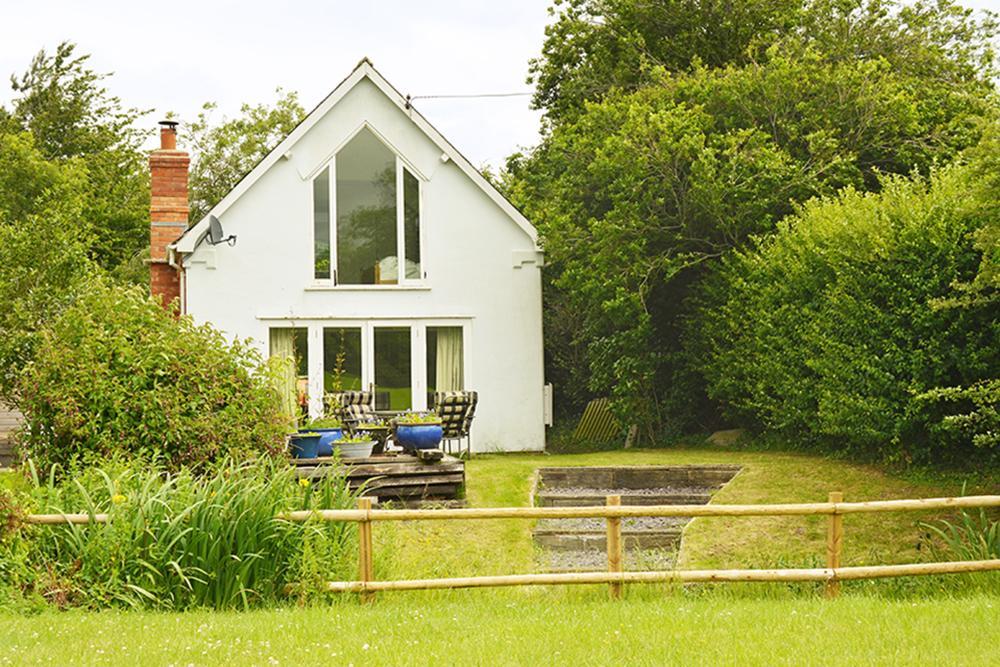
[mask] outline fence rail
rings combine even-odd
[[[840,565],[844,533],[843,517],[850,514],[1000,507],[1000,495],[856,502],[844,502],[841,492],[832,492],[825,503],[808,503],[745,505],[684,505],[622,506],[620,496],[608,496],[605,506],[569,507],[527,507],[436,509],[372,509],[371,498],[359,498],[358,509],[297,511],[278,514],[279,519],[296,522],[315,520],[353,522],[359,523],[359,575],[356,581],[328,582],[325,587],[332,592],[360,592],[362,601],[371,602],[378,591],[416,590],[566,584],[608,584],[611,597],[620,597],[624,583],[681,582],[824,582],[827,596],[834,597],[839,594],[839,581],[905,576],[1000,571],[1000,559],[844,567]],[[380,581],[374,581],[372,523],[380,521],[518,519],[539,519],[544,518],[606,518],[608,572],[550,573]],[[807,516],[827,515],[826,568],[774,569],[685,570],[628,572],[623,570],[623,549],[621,535],[621,519],[633,517]],[[107,523],[108,514],[78,514],[36,514],[25,517],[28,523],[43,525]]]

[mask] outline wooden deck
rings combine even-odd
[[[457,458],[446,455],[438,462],[429,463],[420,461],[417,457],[408,455],[386,456],[355,459],[341,459],[336,466],[332,458],[310,459],[293,459],[299,478],[313,478],[323,476],[334,470],[345,473],[352,490],[364,489],[366,496],[377,496],[380,502],[392,501],[410,504],[426,501],[445,502],[458,500],[464,492],[465,479],[464,462]]]

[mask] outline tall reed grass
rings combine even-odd
[[[145,463],[113,462],[60,475],[54,470],[44,477],[31,469],[31,511],[45,513],[72,512],[109,513],[109,523],[23,528],[19,573],[21,590],[40,595],[57,604],[91,607],[128,606],[172,609],[207,607],[219,609],[259,607],[283,598],[286,585],[294,583],[300,595],[308,595],[311,583],[346,576],[353,563],[356,527],[350,523],[327,522],[292,523],[276,518],[282,510],[353,507],[356,499],[343,477],[333,476],[313,481],[297,480],[291,467],[284,460],[265,458],[251,462],[226,461],[197,476],[186,470],[171,475]]]

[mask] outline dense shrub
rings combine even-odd
[[[208,325],[196,325],[188,318],[176,319],[138,288],[113,286],[96,281],[42,333],[33,361],[22,371],[19,383],[19,407],[27,418],[20,440],[23,451],[43,467],[69,461],[84,454],[155,453],[170,467],[204,462],[228,453],[240,456],[279,451],[287,427],[271,373],[254,348],[242,341],[228,342],[222,334]]]
[[[919,397],[937,387],[973,386],[990,378],[1000,366],[1000,323],[994,311],[933,308],[931,303],[952,293],[955,282],[972,279],[982,258],[972,234],[997,212],[994,197],[981,191],[968,168],[955,166],[925,179],[888,178],[882,194],[862,194],[850,189],[836,199],[813,202],[779,226],[779,232],[750,251],[734,254],[712,286],[698,327],[688,333],[701,352],[710,394],[723,403],[730,416],[806,441],[858,455],[908,463],[996,459],[1000,450],[967,437],[947,436],[936,428],[942,417],[935,403]]]
[[[278,513],[289,510],[350,507],[356,502],[343,477],[333,475],[310,482],[295,480],[294,469],[282,460],[267,458],[248,462],[223,461],[197,476],[186,470],[176,474],[162,473],[148,461],[112,462],[89,467],[73,467],[68,475],[34,475],[27,499],[33,513],[108,513],[107,524],[20,527],[18,539],[0,543],[0,569],[7,598],[42,599],[59,605],[88,607],[129,606],[177,609],[196,607],[226,608],[260,606],[286,598],[285,585],[310,584],[347,574],[355,562],[354,524],[314,521],[303,524],[277,519]]]

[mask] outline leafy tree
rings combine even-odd
[[[656,68],[682,73],[697,67],[714,68],[763,62],[771,46],[819,51],[832,60],[886,60],[895,70],[946,86],[980,86],[990,79],[993,67],[991,41],[996,24],[989,14],[981,19],[951,0],[940,0],[905,3],[895,0],[748,0],[741,2],[711,0],[556,0],[550,12],[558,16],[547,28],[541,56],[531,61],[529,81],[536,83],[535,103],[553,125],[582,113],[585,101],[598,101],[613,89],[632,90],[651,83],[650,74]]]
[[[33,135],[36,148],[43,157],[54,162],[80,159],[86,166],[87,191],[83,199],[83,215],[93,230],[91,254],[102,267],[113,268],[127,261],[141,251],[148,243],[148,179],[145,153],[141,147],[148,134],[136,127],[135,122],[145,111],[125,106],[102,85],[109,75],[97,73],[88,67],[89,55],[77,55],[74,43],[62,42],[52,55],[43,50],[37,54],[24,74],[10,78],[15,95],[8,122]]]
[[[565,332],[556,341],[549,337],[550,359],[574,358],[581,340],[587,342],[588,384],[594,392],[612,392],[625,419],[655,428],[689,428],[713,415],[702,401],[702,383],[681,340],[698,333],[689,296],[721,258],[756,235],[765,235],[800,202],[850,186],[863,190],[879,187],[879,173],[927,172],[935,161],[950,159],[977,138],[983,119],[994,112],[990,98],[934,87],[938,105],[927,104],[928,89],[882,60],[831,60],[814,51],[784,53],[775,45],[763,62],[712,69],[697,67],[687,73],[652,72],[656,82],[634,92],[614,91],[575,118],[554,126],[534,153],[509,160],[507,188],[541,229],[554,289],[547,290],[548,303],[565,298],[569,306],[547,308],[548,329]],[[563,312],[571,322],[551,322]]]
[[[210,115],[216,108],[215,103],[206,103],[196,121],[190,124],[181,139],[192,152],[190,183],[191,221],[200,220],[219,201],[304,118],[305,113],[295,92],[284,93],[279,87],[274,106],[244,104],[238,117],[230,119],[224,118],[215,125]]]
[[[0,400],[16,405],[18,401],[16,383],[19,372],[32,359],[40,330],[72,301],[81,283],[94,269],[89,257],[93,229],[86,218],[88,187],[88,173],[80,159],[70,159],[56,162],[48,160],[37,150],[30,132],[0,134]]]

